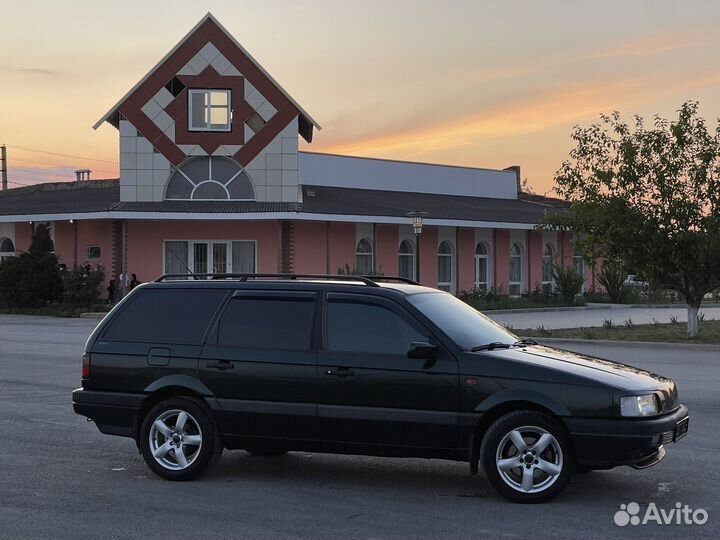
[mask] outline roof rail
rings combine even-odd
[[[169,274],[164,274],[155,279],[154,282],[162,282],[172,278],[213,279],[234,279],[240,281],[248,281],[248,279],[268,278],[275,279],[285,279],[289,280],[300,279],[349,281],[360,282],[367,286],[378,287],[379,285],[370,277],[355,275],[308,274],[276,273],[171,273]],[[402,280],[403,278],[390,278]]]
[[[408,278],[397,276],[368,275],[362,276],[376,282],[397,282],[414,285],[421,285],[416,281]]]

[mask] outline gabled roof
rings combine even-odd
[[[121,105],[140,87],[189,39],[209,20],[234,43],[242,52],[278,89],[301,113],[300,133],[308,142],[312,140],[312,128],[322,129],[321,127],[298,103],[257,61],[212,14],[208,12],[164,57],[112,107],[96,122],[92,129],[98,129],[104,122],[109,121],[116,115]]]

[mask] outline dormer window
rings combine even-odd
[[[227,132],[231,131],[231,90],[194,89],[190,89],[188,96],[189,101],[188,106],[189,131],[212,131]]]

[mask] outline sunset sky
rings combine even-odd
[[[596,121],[600,112],[672,116],[684,99],[699,99],[703,116],[714,122],[720,114],[720,3],[714,0],[658,1],[587,1],[335,0],[133,1],[124,2],[30,0],[2,2],[0,51],[0,142],[8,145],[11,187],[43,181],[71,179],[75,168],[91,168],[95,177],[118,177],[118,133],[108,124],[94,132],[91,126],[174,45],[209,10],[323,127],[307,150],[492,168],[520,165],[531,186],[541,194],[552,188],[552,177],[571,147],[571,127]]]

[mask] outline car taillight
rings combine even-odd
[[[82,379],[89,379],[90,377],[91,357],[89,353],[84,353],[82,357]]]

